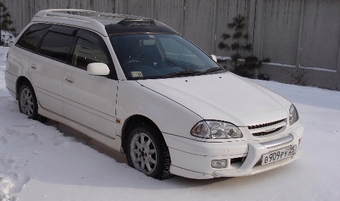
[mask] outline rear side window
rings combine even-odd
[[[60,33],[50,32],[48,33],[47,33],[43,40],[41,44],[40,50],[40,54],[56,59],[62,61],[66,62],[71,49],[73,44],[74,37],[72,36],[62,34]]]
[[[22,36],[21,36],[16,45],[23,48],[33,51],[37,51],[36,50],[42,38],[48,31],[51,26],[50,25],[42,24],[34,24],[26,30]]]

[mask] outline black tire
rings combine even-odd
[[[154,128],[154,127],[144,123],[139,123],[132,128],[128,133],[127,152],[126,154],[128,163],[130,166],[142,172],[146,175],[152,177],[156,179],[163,180],[171,177],[170,170],[170,166],[171,162],[168,148],[159,130]]]
[[[25,114],[30,118],[36,120],[37,120],[39,116],[38,113],[38,106],[36,96],[32,87],[27,81],[20,86],[18,100],[19,109],[21,113]]]

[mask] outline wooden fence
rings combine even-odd
[[[274,80],[291,83],[304,84],[326,88],[340,90],[340,0],[334,0],[80,0],[2,0],[9,10],[17,30],[21,30],[30,20],[38,10],[50,8],[82,8],[100,11],[139,15],[155,18],[171,26],[200,47],[209,54],[215,54],[219,56],[230,56],[231,52],[226,52],[218,49],[217,45],[221,40],[221,34],[228,32],[227,25],[236,15],[242,15],[246,17],[248,30],[254,45],[254,54],[260,58],[270,57],[272,63],[264,66],[260,71],[268,74]]]

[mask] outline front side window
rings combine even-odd
[[[84,70],[88,70],[87,69],[88,64],[93,63],[104,63],[109,67],[110,71],[108,78],[117,80],[117,75],[108,49],[103,39],[97,34],[93,32],[86,30],[80,29],[77,34],[77,38],[75,44],[72,56],[71,64],[76,67]]]
[[[78,38],[76,44],[72,60],[73,65],[83,69],[86,69],[88,64],[90,63],[97,62],[105,63],[105,64],[109,65],[109,60],[106,53],[105,52],[99,45],[92,41],[87,40],[82,38]]]
[[[33,51],[35,51],[42,38],[47,32],[51,26],[52,25],[40,24],[34,24],[25,31],[22,35],[18,41],[16,45],[23,48]]]
[[[127,79],[143,79],[166,78],[184,76],[195,76],[209,73],[226,72],[207,55],[202,51],[184,38],[178,35],[138,35],[114,36],[110,39],[118,59]]]

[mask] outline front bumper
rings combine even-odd
[[[283,166],[292,162],[300,156],[300,150],[299,146],[304,130],[302,123],[297,123],[294,127],[287,131],[277,139],[269,141],[253,141],[249,142],[245,141],[238,141],[219,143],[200,142],[171,135],[164,135],[166,141],[168,145],[171,157],[171,165],[170,172],[173,174],[189,178],[198,179],[206,179],[224,177],[232,177],[252,175]],[[261,165],[262,155],[292,145],[297,145],[297,151],[295,155],[291,157],[263,166]],[[211,165],[212,160],[221,160],[223,159],[227,160],[227,166],[224,168],[213,168]]]

